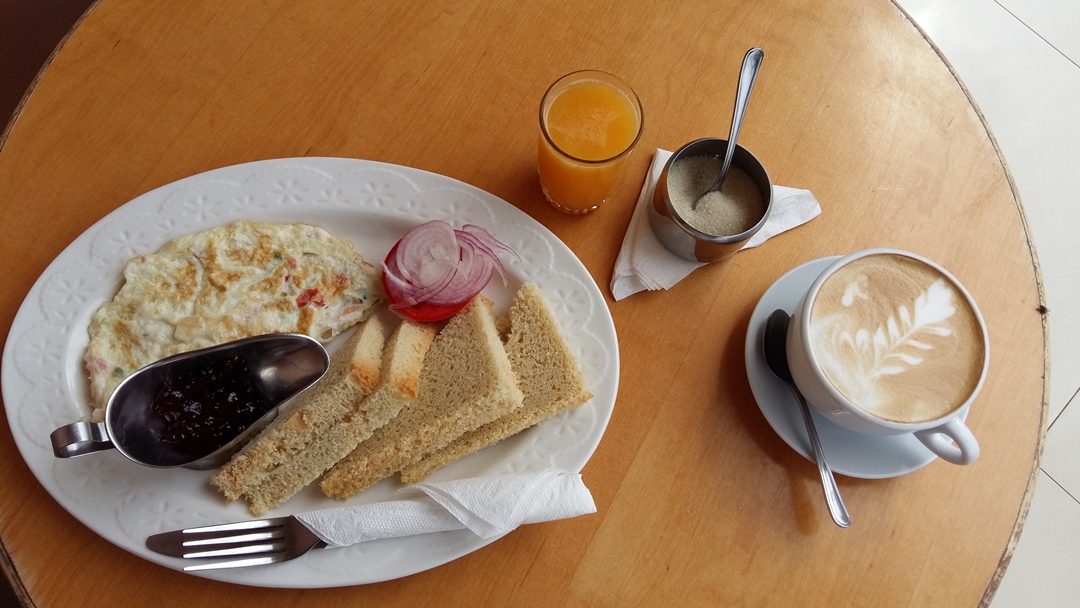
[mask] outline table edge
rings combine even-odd
[[[101,0],[94,0],[78,18],[60,40],[37,72],[19,101],[0,134],[0,152],[4,148],[10,134],[18,121],[22,111],[46,71],[51,65],[58,54],[65,46],[72,35],[82,24],[93,10],[97,7]],[[23,608],[36,608],[36,604],[31,597],[19,575],[9,552],[1,537],[0,539],[0,571],[4,576],[12,589],[17,600]]]
[[[36,608],[36,605],[27,590],[16,570],[12,559],[6,547],[0,538],[0,572],[2,572],[13,592],[16,599],[23,608]]]
[[[51,65],[56,56],[65,45],[74,32],[78,29],[92,11],[97,7],[101,0],[93,0],[83,13],[79,16],[69,29],[58,42],[28,85],[26,90],[17,104],[3,129],[0,133],[0,151],[4,148],[9,135],[18,120],[25,105],[46,71]]]
[[[999,561],[998,567],[987,586],[979,603],[980,608],[985,608],[989,606],[1003,578],[1014,552],[1030,509],[1041,464],[1045,443],[1049,410],[1049,383],[1050,371],[1049,328],[1045,287],[1040,262],[1033,242],[1031,229],[1016,182],[998,141],[990,127],[982,110],[952,64],[928,34],[896,0],[889,0],[923,38],[946,67],[962,91],[978,118],[991,143],[1005,174],[1023,229],[1034,271],[1043,337],[1043,385],[1039,434],[1033,462],[1026,489],[1011,536]]]

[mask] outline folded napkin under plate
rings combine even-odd
[[[648,205],[652,204],[654,190],[661,172],[672,152],[657,149],[621,247],[610,286],[616,301],[643,290],[668,289],[705,263],[688,261],[668,251],[652,232],[648,215]],[[775,235],[808,222],[822,212],[820,206],[811,191],[773,185],[773,206],[769,219],[760,231],[746,243],[743,249],[755,247]]]

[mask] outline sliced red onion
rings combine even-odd
[[[473,234],[459,231],[458,238],[462,245],[463,250],[467,247],[471,247],[481,252],[484,258],[489,260],[494,270],[498,271],[505,286],[507,280],[504,267],[494,251],[480,239]]]
[[[486,230],[476,225],[471,224],[467,224],[462,227],[461,231],[472,235],[483,242],[493,251],[497,253],[504,253],[510,255],[516,260],[520,260],[518,254],[511,248],[495,238]]]
[[[458,268],[455,277],[446,287],[425,300],[434,305],[446,306],[460,303],[470,299],[482,290],[490,280],[492,273],[492,265],[490,260],[487,256],[466,247],[462,247],[463,256],[462,263]]]
[[[447,261],[452,265],[457,263],[459,258],[457,241],[454,229],[445,222],[434,220],[420,225],[410,231],[399,242],[395,257],[402,279],[419,284],[429,284],[433,282],[430,276],[422,277],[414,275],[427,264],[437,259]]]
[[[465,224],[459,234],[463,232],[469,235],[484,245],[491,253],[491,257],[495,266],[495,270],[499,273],[504,285],[508,282],[504,267],[498,256],[501,254],[506,254],[512,256],[514,260],[520,261],[520,257],[516,251],[495,238],[486,230],[481,227],[470,224]]]
[[[398,242],[396,252],[382,263],[387,289],[395,307],[402,308],[424,303],[440,306],[450,306],[467,301],[479,293],[489,282],[493,273],[497,271],[506,284],[506,273],[498,254],[506,253],[518,259],[517,253],[479,226],[467,225],[461,230],[455,230],[447,223],[440,220],[433,220],[412,229]]]
[[[408,281],[401,277],[393,259],[383,263],[383,269],[386,285],[394,307],[399,308],[413,306],[421,302],[426,298],[444,288],[453,278],[453,273],[447,274],[439,282],[417,288],[414,283]]]

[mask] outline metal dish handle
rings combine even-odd
[[[54,455],[59,458],[69,458],[114,448],[104,422],[91,422],[82,421],[57,428],[50,435],[50,439],[53,449]]]

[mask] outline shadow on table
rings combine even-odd
[[[747,435],[766,457],[786,472],[792,512],[796,513],[796,524],[800,532],[806,535],[814,535],[823,525],[832,526],[825,501],[816,464],[805,458],[788,445],[772,428],[760,410],[749,384],[744,356],[749,322],[752,309],[752,305],[738,321],[743,330],[734,333],[726,345],[723,357],[725,361],[741,361],[740,365],[721,366],[722,382],[738,390],[732,403],[741,404],[732,408]],[[845,488],[854,488],[872,481],[839,475],[837,480],[842,496]]]

